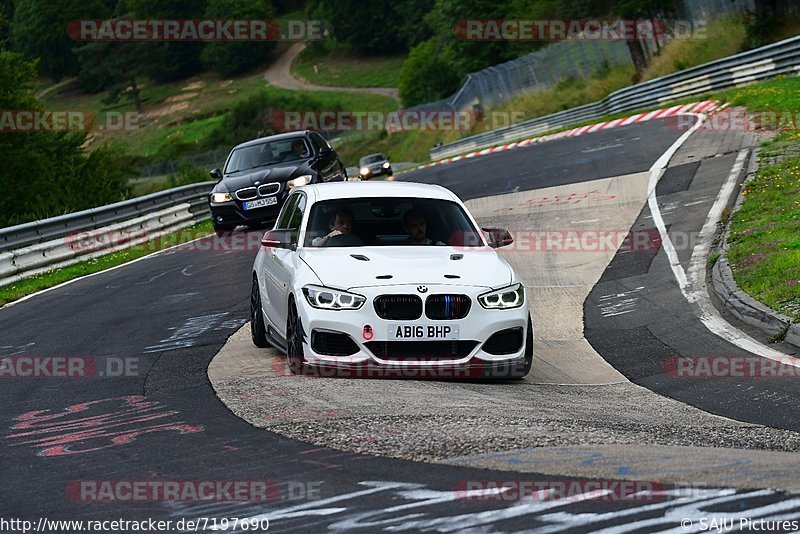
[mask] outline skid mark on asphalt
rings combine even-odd
[[[245,522],[269,520],[271,528],[282,532],[307,531],[313,525],[313,531],[342,532],[362,531],[373,532],[425,531],[444,532],[517,532],[522,523],[526,532],[557,532],[578,528],[583,532],[632,532],[639,530],[676,529],[686,517],[698,522],[701,517],[737,522],[743,516],[774,521],[785,517],[787,513],[800,513],[800,500],[771,490],[743,491],[727,488],[715,489],[677,488],[636,495],[637,501],[617,502],[613,512],[607,511],[608,502],[614,498],[607,490],[582,492],[560,496],[549,490],[534,493],[526,499],[518,500],[509,493],[513,488],[496,487],[475,490],[435,489],[427,485],[392,481],[361,481],[355,490],[321,499],[296,504],[279,502],[259,504],[219,503],[196,506],[190,504],[170,503],[172,518],[193,518],[237,516]],[[698,525],[683,532],[697,532],[701,530]],[[446,504],[450,513],[442,516]],[[246,528],[227,532],[247,532]]]
[[[8,345],[0,346],[0,355],[5,356],[12,356],[19,355],[30,352],[30,349],[35,345],[34,341],[26,344],[20,345]]]
[[[768,487],[791,492],[800,492],[800,453],[790,452],[724,448],[629,444],[625,445],[596,445],[531,448],[469,456],[453,457],[445,462],[450,465],[488,468],[513,471],[607,479],[622,477],[629,480],[656,480],[668,484],[684,484],[688,481],[704,486],[733,487],[747,489],[758,487]]]
[[[626,314],[635,311],[639,298],[636,294],[646,288],[640,286],[629,291],[601,296],[598,300],[598,306],[603,317],[608,317]]]
[[[206,332],[212,330],[227,330],[239,328],[246,321],[241,319],[231,319],[225,320],[230,314],[227,312],[212,314],[188,318],[181,326],[168,328],[174,331],[170,336],[161,340],[156,344],[146,347],[143,352],[146,353],[153,353],[191,347],[199,343],[199,338]]]
[[[180,413],[154,401],[145,401],[143,396],[126,396],[98,400],[71,405],[58,412],[50,410],[35,410],[20,415],[13,419],[16,423],[4,437],[13,446],[24,445],[38,450],[37,456],[52,457],[87,453],[127,444],[145,434],[169,431],[184,434],[204,431],[203,425],[191,425],[177,419]]]

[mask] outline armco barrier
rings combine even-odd
[[[112,204],[55,217],[0,229],[0,253],[6,251],[54,239],[86,230],[96,229],[170,207],[179,204],[189,202],[192,213],[207,213],[207,198],[215,182],[209,181],[175,188]]]
[[[0,286],[10,284],[27,277],[97,257],[118,249],[131,247],[164,234],[188,227],[208,218],[207,197],[214,182],[203,182],[173,189],[110,205],[12,227],[0,229]]]
[[[522,122],[492,131],[468,137],[430,150],[431,159],[438,160],[466,152],[504,143],[615,114],[642,109],[693,96],[744,85],[782,75],[794,75],[800,73],[800,36],[755,49],[625,88],[612,93],[600,101]]]

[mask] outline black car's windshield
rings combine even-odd
[[[293,137],[274,141],[271,141],[239,148],[233,151],[225,168],[225,173],[232,173],[264,166],[285,162],[298,161],[309,157],[310,151],[304,137]]]
[[[393,197],[375,197],[322,201],[314,204],[310,212],[304,244],[310,247],[341,246],[349,247],[372,246],[483,246],[482,238],[461,206],[449,200]]]
[[[366,165],[383,161],[387,158],[381,154],[376,154],[372,155],[363,157],[360,161],[360,165]]]

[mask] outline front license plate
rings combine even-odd
[[[430,324],[432,325],[421,325],[417,324],[411,325],[390,325],[388,328],[388,340],[459,340],[459,326],[450,324],[442,325]]]
[[[277,197],[274,196],[246,202],[242,205],[244,210],[249,210],[268,206],[277,204]]]

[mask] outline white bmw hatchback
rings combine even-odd
[[[396,376],[522,378],[529,373],[533,358],[533,333],[524,286],[509,264],[492,249],[512,243],[511,235],[503,229],[480,229],[456,194],[440,186],[397,182],[354,182],[342,184],[322,184],[297,187],[286,200],[273,229],[265,234],[253,266],[251,300],[251,330],[253,343],[259,347],[273,346],[286,353],[292,373],[318,373],[324,376]]]

